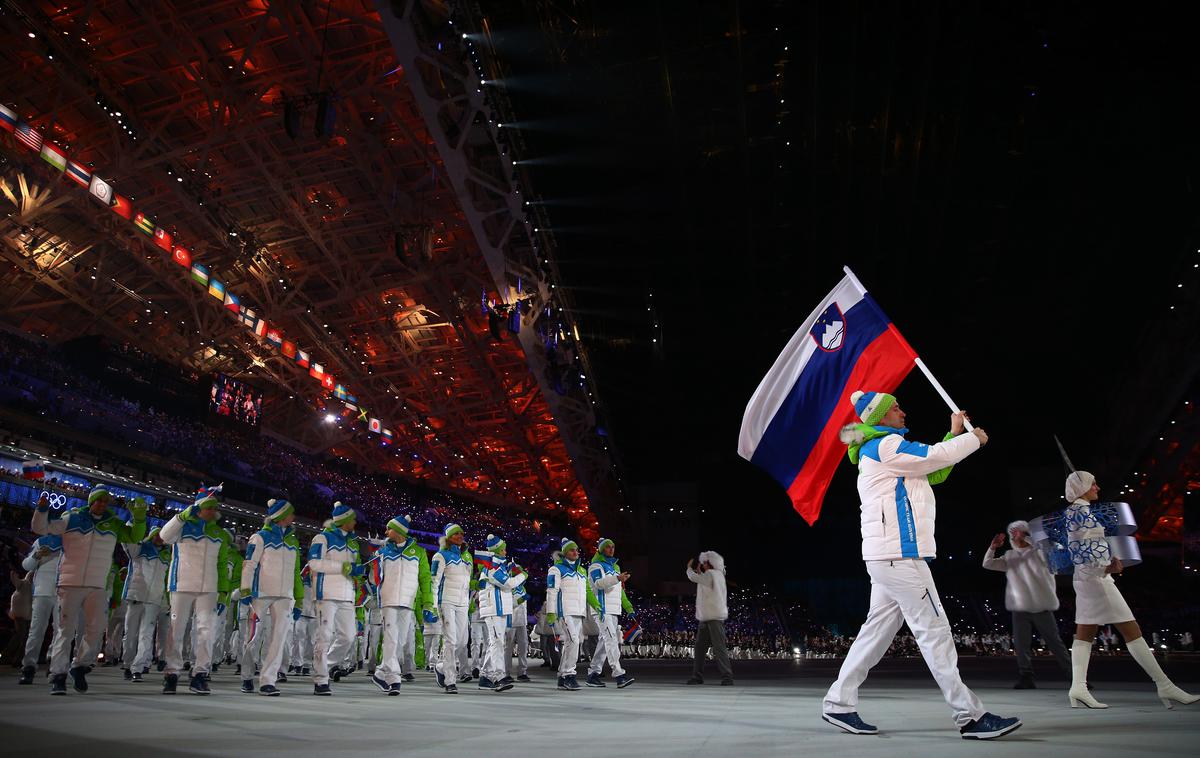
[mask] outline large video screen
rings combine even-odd
[[[249,385],[221,374],[216,374],[211,390],[209,410],[214,414],[252,425],[256,425],[260,422],[263,392]]]

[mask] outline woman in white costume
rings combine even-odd
[[[1132,612],[1114,582],[1113,575],[1122,572],[1121,560],[1112,555],[1103,525],[1091,512],[1090,505],[1098,499],[1099,488],[1093,475],[1085,471],[1075,471],[1067,477],[1065,488],[1066,499],[1071,502],[1064,512],[1068,534],[1068,547],[1074,563],[1073,585],[1076,596],[1076,636],[1072,646],[1072,685],[1068,695],[1072,707],[1103,708],[1109,707],[1091,696],[1087,689],[1087,673],[1092,644],[1101,625],[1113,623],[1125,641],[1130,654],[1156,684],[1158,696],[1167,708],[1173,708],[1173,702],[1189,704],[1200,700],[1200,696],[1192,695],[1174,685],[1162,670],[1145,640]]]

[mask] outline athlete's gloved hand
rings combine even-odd
[[[547,613],[545,618],[547,625],[554,625],[558,619],[557,614],[553,613]]]
[[[249,594],[243,594],[240,600],[240,604],[244,606],[251,606],[253,599]],[[249,591],[244,591],[247,593]]]
[[[129,509],[133,517],[133,522],[141,522],[145,521],[148,509],[148,505],[145,499],[141,497],[135,497],[131,503]]]
[[[425,609],[423,612],[423,619],[425,623],[437,623],[438,619],[437,611],[429,609]]]
[[[292,610],[292,617],[293,621],[299,621],[302,615],[301,609],[295,606]]]
[[[361,564],[343,563],[342,573],[347,577],[360,577],[365,575],[365,567]]]

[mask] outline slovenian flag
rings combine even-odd
[[[67,176],[81,186],[85,188],[90,187],[91,179],[91,172],[80,164],[74,161],[68,161],[66,172]]]
[[[41,460],[35,460],[33,461],[23,461],[21,466],[22,470],[22,478],[28,480],[40,480],[44,479],[45,471],[45,462]]]
[[[54,168],[60,172],[65,170],[67,165],[67,159],[65,151],[64,151],[52,142],[44,142],[41,148],[40,153],[41,158]]]
[[[847,276],[825,297],[796,332],[756,390],[745,411],[739,437],[738,454],[765,470],[786,489],[796,511],[811,525],[818,519],[824,494],[846,449],[838,434],[842,426],[856,421],[850,395],[858,389],[891,393],[912,369],[918,356],[881,309],[847,269]]]

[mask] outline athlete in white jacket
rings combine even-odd
[[[266,518],[263,528],[249,538],[240,579],[240,595],[253,597],[251,612],[256,620],[251,622],[254,630],[243,650],[250,650],[262,641],[264,653],[260,662],[259,695],[277,696],[281,693],[275,685],[281,665],[290,625],[299,614],[294,602],[303,599],[304,591],[300,576],[299,543],[292,527],[295,517],[293,504],[281,498],[268,501]],[[254,668],[250,656],[243,654],[242,663],[243,692],[253,691],[251,676]]]
[[[1010,523],[1006,531],[1012,548],[997,558],[996,550],[1003,545],[1006,536],[997,534],[987,549],[982,564],[985,569],[1004,572],[1006,577],[1005,605],[1014,619],[1012,636],[1019,676],[1015,689],[1035,689],[1031,657],[1032,629],[1036,629],[1062,669],[1071,675],[1071,660],[1059,634],[1054,612],[1059,606],[1054,579],[1042,551],[1029,542],[1029,524],[1023,520]]]
[[[468,609],[470,602],[470,588],[473,569],[473,556],[462,548],[465,538],[461,527],[457,523],[446,524],[440,543],[441,548],[433,557],[430,564],[431,578],[431,591],[438,607],[437,611],[442,624],[443,644],[440,659],[435,667],[436,682],[448,694],[457,694],[457,684],[461,658],[465,653],[468,634]]]
[[[592,657],[585,683],[591,687],[605,687],[601,677],[605,659],[609,663],[618,688],[625,688],[634,682],[634,678],[626,673],[620,663],[620,646],[622,641],[620,625],[620,617],[623,611],[633,618],[633,608],[625,592],[625,583],[629,577],[629,573],[622,571],[615,557],[615,543],[609,539],[603,538],[598,541],[597,550],[588,569],[589,581],[600,607],[598,612],[599,638],[597,648]]]
[[[926,561],[936,557],[934,537],[935,503],[931,483],[943,482],[953,465],[980,448],[988,439],[982,428],[964,435],[966,415],[960,411],[951,415],[951,431],[943,442],[931,446],[906,440],[905,415],[891,394],[854,392],[851,399],[862,423],[844,428],[840,438],[849,444],[849,458],[859,467],[858,488],[861,501],[862,552],[872,586],[869,614],[848,652],[837,679],[824,698],[823,720],[854,734],[876,734],[877,728],[864,722],[857,714],[858,690],[871,668],[882,658],[902,624],[906,622],[915,637],[923,657],[943,693],[964,739],[993,739],[1021,727],[1018,718],[1001,718],[987,712],[961,679],[952,632]]]
[[[372,681],[387,695],[398,695],[402,681],[413,681],[415,664],[415,632],[416,614],[419,610],[426,619],[436,619],[430,585],[430,570],[426,552],[410,535],[411,517],[400,514],[387,523],[387,538],[372,564],[371,578],[377,589],[377,596],[383,623],[382,652],[380,664],[372,676]]]
[[[593,593],[584,568],[581,564],[578,545],[572,540],[563,538],[560,551],[555,554],[556,560],[547,572],[545,605],[547,609],[547,621],[562,639],[562,647],[557,686],[562,690],[575,691],[580,689],[576,676],[583,621],[589,607],[598,611],[599,605]]]
[[[68,668],[76,691],[85,693],[88,688],[85,676],[89,666],[93,664],[106,625],[109,596],[106,589],[116,543],[140,543],[145,533],[146,502],[138,498],[131,505],[132,524],[126,524],[109,506],[112,495],[100,485],[89,493],[87,506],[68,511],[59,518],[50,519],[48,498],[43,495],[33,513],[31,530],[38,535],[61,535],[63,545],[57,585],[58,609],[50,655],[51,695],[65,695]],[[81,624],[83,632],[71,658],[72,643]]]
[[[525,583],[526,575],[513,573],[507,556],[506,543],[499,537],[489,533],[485,545],[487,549],[483,554],[486,559],[480,572],[482,585],[478,593],[479,613],[484,625],[483,656],[478,688],[502,692],[513,688],[513,680],[507,676],[503,658],[505,647],[505,635],[510,623],[514,604],[514,591]]]
[[[331,516],[324,531],[314,537],[309,550],[308,565],[311,570],[316,606],[316,631],[313,642],[314,651],[313,670],[314,694],[325,696],[333,695],[329,683],[331,676],[338,681],[345,672],[340,668],[330,671],[330,661],[340,664],[350,651],[357,634],[355,608],[357,592],[355,580],[365,575],[365,569],[360,560],[360,550],[358,540],[354,533],[357,515],[354,509],[336,501]]]
[[[128,570],[123,592],[125,604],[125,632],[122,659],[125,664],[125,679],[141,683],[143,674],[147,673],[153,652],[153,641],[163,600],[166,572],[171,552],[164,547],[159,535],[159,528],[154,528],[139,545],[124,545],[129,561]]]
[[[33,683],[37,665],[48,626],[57,606],[57,583],[59,567],[62,557],[63,537],[56,535],[45,535],[35,540],[28,555],[22,562],[22,568],[33,575],[31,620],[26,642],[19,684],[26,685]]]

